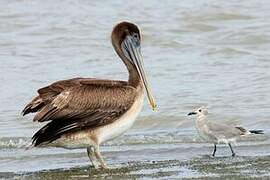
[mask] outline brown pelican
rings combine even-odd
[[[23,115],[30,113],[36,113],[33,120],[39,122],[50,121],[32,136],[32,147],[51,146],[69,148],[87,148],[87,154],[94,167],[99,168],[95,159],[96,157],[102,168],[108,168],[100,153],[99,145],[104,142],[112,139],[120,135],[132,126],[143,105],[144,93],[145,88],[150,105],[153,109],[157,108],[148,83],[143,64],[140,48],[141,37],[140,32],[137,26],[128,22],[121,22],[114,27],[111,36],[112,43],[115,50],[126,66],[129,73],[129,77],[128,81],[105,80],[90,78],[77,78],[59,81],[38,90],[38,94],[22,111]]]

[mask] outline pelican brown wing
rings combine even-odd
[[[136,89],[133,87],[128,85],[127,82],[121,81],[101,80],[85,78],[77,78],[68,80],[59,81],[51,85],[38,90],[39,95],[32,100],[25,108],[23,111],[23,115],[33,112],[37,112],[33,120],[41,122],[46,121],[51,121],[38,131],[33,137],[33,145],[37,146],[41,144],[52,142],[60,137],[64,134],[75,132],[81,130],[95,128],[107,124],[112,123],[120,117],[131,107],[135,100],[136,96]]]

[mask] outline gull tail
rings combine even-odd
[[[249,130],[250,133],[255,134],[264,134],[263,130]]]

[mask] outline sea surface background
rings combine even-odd
[[[123,0],[106,1],[68,0],[59,1],[11,0],[1,0],[0,5],[0,164],[0,172],[29,172],[89,165],[85,150],[67,150],[59,148],[48,148],[24,150],[34,132],[45,124],[32,123],[32,115],[24,117],[19,113],[36,94],[37,89],[58,80],[76,77],[90,77],[126,80],[128,75],[126,68],[114,51],[110,41],[110,34],[114,25],[121,21],[132,21],[140,27],[142,34],[142,50],[145,66],[158,106],[158,112],[152,112],[146,101],[144,108],[133,128],[122,136],[104,144],[101,148],[106,160],[111,166],[132,161],[165,160],[179,159],[183,161],[211,153],[212,145],[204,142],[198,137],[195,128],[194,118],[186,117],[187,113],[203,105],[209,108],[210,116],[213,120],[242,126],[251,129],[263,129],[266,134],[261,136],[254,136],[241,140],[235,150],[238,154],[248,156],[270,156],[270,142],[268,136],[270,132],[270,24],[270,0],[233,0],[221,1],[215,0],[149,1],[139,0],[127,2]],[[230,156],[230,150],[223,145],[216,154],[220,156]]]

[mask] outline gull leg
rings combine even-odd
[[[90,147],[87,147],[87,154],[91,162],[95,169],[99,168],[98,167],[97,163],[96,162],[94,157],[95,157],[94,149],[91,145]]]
[[[228,144],[232,153],[232,157],[236,156],[235,155],[235,153],[232,148],[231,144],[230,143]]]
[[[95,151],[94,151],[97,158],[100,163],[102,168],[105,169],[109,169],[109,168],[106,163],[103,159],[103,158],[99,150],[99,146],[96,146],[95,149]]]
[[[213,158],[215,156],[216,150],[216,144],[214,144],[214,150],[212,154]]]

